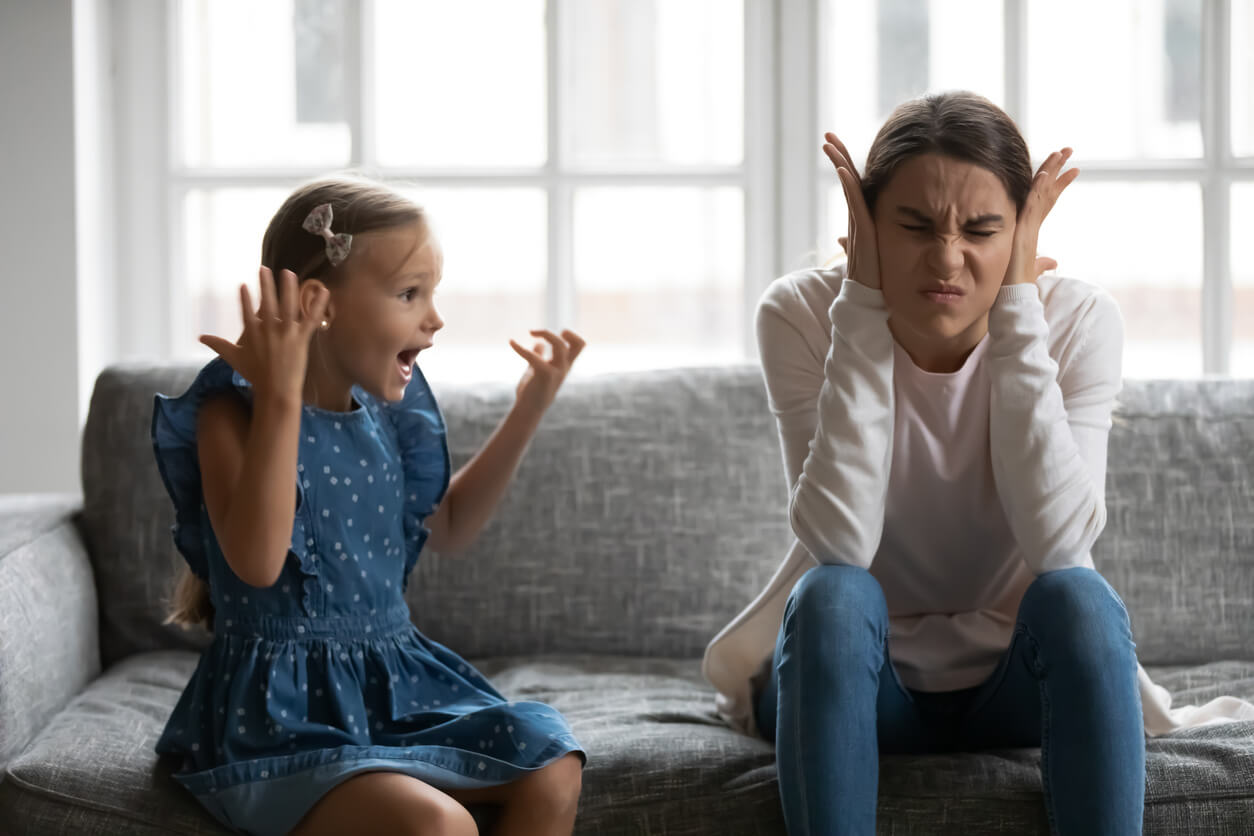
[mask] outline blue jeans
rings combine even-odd
[[[1040,746],[1044,800],[1051,828],[1063,836],[1141,834],[1145,785],[1145,740],[1134,649],[1127,612],[1116,593],[1094,569],[1068,568],[1036,577],[1022,599],[1011,643],[994,674],[979,687],[931,694],[903,687],[888,656],[888,610],[879,583],[863,568],[825,564],[806,572],[790,594],[775,650],[771,676],[757,697],[755,718],[764,736],[775,741],[781,798],[789,836],[820,834],[875,834],[879,753],[917,753]]]

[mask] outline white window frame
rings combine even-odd
[[[744,162],[738,166],[570,169],[561,167],[559,19],[567,0],[550,0],[547,6],[548,159],[541,169],[479,171],[390,167],[385,174],[433,186],[532,186],[548,193],[548,270],[545,307],[546,326],[570,321],[574,301],[572,199],[575,188],[588,185],[734,186],[743,190],[745,232],[743,298],[739,327],[746,362],[757,358],[752,318],[761,293],[774,277],[812,262],[814,252],[828,249],[825,188],[831,181],[830,166],[817,149],[822,131],[836,126],[819,125],[825,4],[817,0],[744,0]],[[186,335],[173,333],[173,323],[186,320],[186,284],[180,280],[182,196],[190,189],[209,186],[287,185],[322,172],[316,168],[265,171],[181,169],[174,164],[177,126],[171,116],[178,85],[170,52],[178,31],[172,4],[159,0],[114,0],[112,32],[117,62],[116,163],[120,188],[117,202],[120,356],[171,357]],[[1254,158],[1234,156],[1229,121],[1231,73],[1230,0],[1203,2],[1202,158],[1131,162],[1085,161],[1085,181],[1194,182],[1201,188],[1203,236],[1201,337],[1204,375],[1228,374],[1233,335],[1230,194],[1233,183],[1254,181]],[[1027,40],[1027,0],[1004,0],[1005,107],[1026,131],[1027,67],[1022,58]],[[375,170],[370,132],[376,103],[370,100],[371,79],[358,75],[361,97],[350,97],[353,144],[350,165]],[[360,0],[348,59],[357,74],[369,73],[369,63],[360,61],[371,29],[374,0]]]
[[[740,330],[744,360],[756,353],[751,322],[761,291],[776,272],[773,91],[777,88],[774,67],[774,3],[770,0],[744,0],[744,160],[732,166],[563,166],[562,103],[559,88],[563,57],[559,37],[562,11],[571,0],[547,0],[546,9],[547,162],[538,168],[469,169],[379,166],[374,153],[374,112],[370,62],[360,60],[370,49],[375,0],[350,2],[349,87],[362,93],[352,97],[348,119],[353,139],[347,166],[426,187],[533,187],[547,193],[548,274],[544,327],[566,324],[573,320],[575,293],[572,237],[574,193],[580,186],[649,185],[739,188],[744,196],[745,266],[740,322],[727,324]],[[119,116],[120,180],[134,186],[119,198],[121,261],[132,288],[127,299],[118,301],[125,328],[122,354],[172,357],[187,335],[173,333],[173,323],[187,322],[187,286],[177,275],[184,261],[182,219],[183,197],[197,188],[289,186],[324,172],[326,167],[248,169],[184,167],[175,161],[179,142],[174,98],[179,90],[178,63],[169,55],[179,33],[177,6],[156,0],[116,0],[114,33],[119,39],[118,91],[126,104]]]
[[[1254,181],[1254,158],[1234,155],[1230,125],[1231,65],[1231,0],[1203,0],[1201,129],[1204,155],[1199,159],[1170,159],[1129,162],[1093,160],[1083,162],[1084,181],[1143,183],[1182,182],[1198,184],[1202,197],[1203,254],[1201,292],[1202,377],[1229,375],[1233,340],[1233,290],[1231,257],[1231,187],[1236,183]],[[812,161],[809,184],[781,161],[781,177],[786,190],[780,213],[789,220],[781,233],[785,251],[804,252],[833,245],[820,232],[827,225],[824,189],[833,176],[829,162],[815,151],[822,130],[840,127],[815,125],[822,77],[820,33],[830,31],[821,18],[825,5],[819,0],[784,2],[793,23],[791,39],[796,42],[807,32],[816,33],[792,63],[786,61],[787,51],[781,44],[782,89],[802,90],[811,97],[809,107],[784,114],[785,123],[793,129],[782,155]],[[1027,122],[1027,65],[1023,59],[1028,41],[1026,0],[1003,0],[1005,109],[1026,134],[1030,128]],[[1149,231],[1158,236],[1171,233],[1166,229]]]

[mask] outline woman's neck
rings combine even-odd
[[[926,372],[938,374],[946,374],[956,372],[962,368],[971,353],[988,332],[988,315],[986,314],[964,331],[952,337],[944,337],[922,334],[896,322],[891,316],[888,325],[894,339],[910,357],[916,367]]]

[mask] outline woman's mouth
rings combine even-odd
[[[958,288],[951,286],[942,285],[940,286],[933,286],[922,291],[922,295],[937,304],[948,305],[957,303],[965,296],[965,292]]]

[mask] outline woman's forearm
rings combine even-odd
[[[1048,327],[1036,285],[1027,284],[1003,289],[990,315],[990,441],[995,478],[1009,524],[1029,568],[1036,574],[1082,563],[1107,521],[1104,498],[1107,441],[1111,414],[1120,386],[1122,323],[1112,299],[1100,296],[1081,328],[1082,341],[1060,383],[1058,366],[1048,352]]]
[[[893,340],[887,325],[888,313],[882,293],[846,279],[830,310],[833,342],[824,365],[824,379],[818,401],[817,428],[790,499],[790,520],[795,536],[820,563],[837,563],[870,567],[882,534],[893,439]]]

